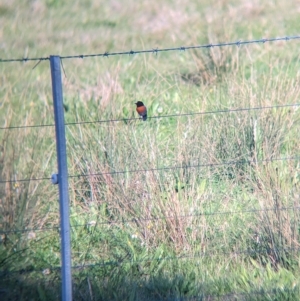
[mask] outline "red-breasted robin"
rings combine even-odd
[[[137,107],[136,108],[137,113],[142,117],[143,121],[146,121],[147,117],[147,109],[145,105],[144,106],[143,102],[139,101],[135,103]]]

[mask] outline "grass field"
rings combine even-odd
[[[72,234],[73,300],[300,300],[299,234],[300,162],[300,108],[299,39],[246,45],[159,53],[63,60],[63,80],[66,123],[75,123],[66,126],[70,203]],[[3,0],[0,4],[0,58],[46,57],[50,55],[73,55],[186,46],[297,35],[300,31],[300,1],[266,0],[174,1],[111,1]],[[49,179],[26,181],[19,180],[48,178],[57,170],[54,126],[29,127],[4,129],[8,127],[54,124],[49,60],[38,62],[10,63],[0,62],[1,74],[0,97],[0,300],[59,300],[61,294],[59,216],[58,187],[52,185]],[[135,103],[139,99],[148,106],[148,121],[136,120]],[[119,120],[101,123],[93,122],[99,120]]]

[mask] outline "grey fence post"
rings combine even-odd
[[[62,280],[62,301],[72,301],[72,286],[71,263],[70,229],[69,212],[68,178],[67,159],[66,148],[65,129],[62,85],[61,70],[61,60],[59,56],[50,56],[50,61],[52,84],[52,88],[55,120],[56,140],[58,167],[58,175],[52,178],[53,183],[58,183],[59,187],[60,217],[61,241],[61,258],[62,266],[61,270]]]

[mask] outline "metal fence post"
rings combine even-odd
[[[72,286],[71,263],[70,229],[69,212],[68,178],[67,160],[66,149],[65,129],[62,85],[61,70],[61,60],[59,56],[50,56],[50,61],[52,84],[52,88],[55,120],[56,140],[58,167],[58,175],[52,179],[53,183],[58,183],[59,187],[60,217],[61,241],[61,259],[62,265],[61,269],[62,281],[62,301],[72,301]]]

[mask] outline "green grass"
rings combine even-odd
[[[149,54],[64,60],[63,88],[66,123],[89,121],[93,123],[66,126],[68,164],[70,177],[69,181],[73,276],[73,300],[298,300],[299,295],[299,166],[299,153],[300,112],[297,106],[245,111],[232,111],[241,108],[279,106],[299,103],[299,61],[298,40],[260,44]],[[45,57],[51,55],[72,55],[161,48],[297,35],[300,28],[297,1],[205,1],[165,1],[161,3],[127,1],[126,5],[117,1],[5,1],[0,4],[0,58]],[[58,190],[49,180],[19,181],[31,178],[49,178],[57,169],[54,122],[49,61],[43,61],[33,69],[37,62],[15,63],[1,63],[0,108],[0,127],[38,125],[51,125],[46,127],[7,129],[0,129],[0,181],[16,180],[0,184],[0,294],[0,300],[58,300],[61,294]],[[149,119],[145,123],[135,120],[135,100],[143,100],[148,108]],[[211,112],[203,114],[163,117],[198,112]],[[121,121],[98,123],[93,121],[111,119]]]

